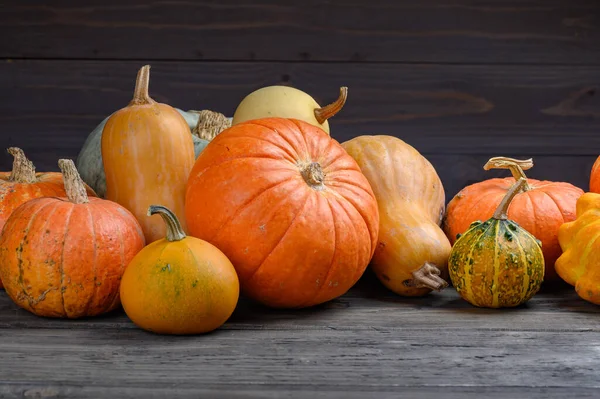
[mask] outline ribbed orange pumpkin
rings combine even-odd
[[[544,254],[545,268],[545,281],[555,281],[559,280],[554,268],[555,261],[562,253],[558,240],[558,230],[563,223],[575,220],[577,199],[583,194],[582,190],[568,183],[527,179],[527,183],[523,191],[516,195],[511,204],[508,213],[508,217],[542,242],[542,250]],[[485,221],[491,218],[494,212],[508,191],[519,178],[526,178],[523,171],[533,167],[533,160],[518,160],[502,157],[497,157],[489,160],[483,169],[508,169],[513,173],[513,178],[496,178],[483,181],[464,188],[448,203],[444,226],[444,230],[453,244],[457,239],[457,234],[461,234],[467,231],[471,223],[478,221]]]
[[[218,135],[199,156],[188,181],[186,200],[186,217],[190,234],[214,244],[230,259],[238,274],[242,290],[246,295],[269,306],[295,308],[317,305],[344,294],[362,275],[375,250],[379,226],[379,217],[376,199],[368,182],[356,163],[339,144],[320,128],[295,119],[267,118],[237,124]]]
[[[36,173],[33,163],[27,158],[21,149],[12,147],[7,151],[14,156],[13,169],[11,172],[0,172],[0,231],[13,210],[23,203],[35,198],[57,196],[66,196],[62,174],[57,172]],[[94,191],[86,185],[88,195],[96,196]]]
[[[589,186],[590,192],[596,193],[600,193],[600,157],[598,157],[593,165],[591,172]]]
[[[119,304],[119,286],[121,277],[128,263],[145,244],[141,228],[134,216],[118,204],[97,198],[88,198],[82,182],[72,161],[60,160],[59,164],[64,175],[67,198],[42,198],[34,199],[18,207],[7,220],[0,242],[0,276],[11,299],[19,306],[39,316],[73,318],[98,315],[116,308]]]
[[[20,205],[32,199],[41,197],[64,196],[66,195],[64,188],[63,178],[61,173],[54,172],[42,173],[36,173],[35,168],[32,162],[26,158],[22,150],[18,148],[12,147],[7,150],[14,158],[12,172],[0,172],[0,232],[11,213]],[[86,189],[89,195],[95,196],[94,191],[86,185]],[[4,286],[0,283],[0,289]]]
[[[165,224],[158,215],[147,217],[146,213],[149,206],[156,203],[166,206],[183,222],[186,183],[195,159],[193,140],[187,123],[180,113],[169,105],[155,102],[148,94],[149,76],[150,67],[146,65],[139,70],[133,98],[129,105],[114,113],[107,121],[102,133],[102,156],[106,178],[106,199],[119,203],[135,215],[143,229],[146,241],[150,243],[163,238],[166,233]],[[182,222],[182,226],[185,232],[187,227]]]

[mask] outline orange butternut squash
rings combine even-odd
[[[102,155],[106,177],[106,199],[119,203],[135,215],[142,227],[147,244],[162,238],[166,233],[166,228],[159,215],[148,218],[145,213],[150,205],[159,203],[169,208],[182,222],[185,231],[184,216],[185,188],[188,176],[194,164],[194,146],[188,125],[182,116],[171,106],[154,101],[148,94],[149,74],[150,66],[146,65],[138,72],[133,100],[125,107],[113,114],[107,121],[102,134]]]

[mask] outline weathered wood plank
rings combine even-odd
[[[441,329],[416,332],[408,330],[390,332],[374,330],[351,331],[321,330],[308,334],[304,331],[220,331],[206,336],[186,337],[163,337],[135,330],[92,331],[87,330],[0,330],[0,367],[3,381],[16,383],[37,382],[89,385],[98,384],[131,388],[173,385],[180,389],[208,386],[249,385],[280,385],[302,389],[313,385],[330,387],[361,386],[363,390],[387,388],[395,392],[406,387],[549,387],[600,388],[599,358],[590,354],[600,343],[599,333],[501,332],[446,331]],[[404,324],[412,323],[414,318],[404,318]]]
[[[73,0],[20,2],[12,0],[4,3],[0,13],[0,36],[4,39],[0,48],[0,58],[67,58],[233,60],[380,61],[519,64],[526,63],[600,64],[600,3],[584,0],[563,1],[557,0],[495,1],[479,2],[468,0],[429,0],[416,2],[375,0],[348,0],[338,1],[308,0],[301,3],[275,1],[226,0],[198,2],[166,0],[160,1],[129,1],[125,4],[115,0],[77,2]]]
[[[161,398],[194,398],[235,399],[299,399],[303,398],[318,399],[394,399],[401,397],[424,399],[451,399],[480,398],[501,399],[518,397],[532,399],[563,399],[569,397],[575,397],[579,399],[597,399],[597,388],[590,388],[568,387],[569,388],[547,387],[486,387],[480,386],[410,387],[404,386],[380,387],[344,384],[344,386],[332,386],[328,384],[320,386],[261,384],[233,385],[235,384],[219,385],[205,384],[201,387],[191,388],[182,388],[172,384],[150,387],[115,387],[96,384],[83,386],[65,382],[60,384],[10,383],[0,383],[0,394],[4,398],[35,398],[70,397],[82,399],[87,398],[101,398],[138,397],[148,399]]]
[[[303,310],[277,310],[265,308],[242,298],[232,317],[221,329],[227,331],[249,330],[258,331],[317,331],[324,330],[347,331],[368,331],[373,330],[396,334],[410,331],[417,336],[419,331],[453,330],[480,334],[486,331],[579,332],[600,332],[600,325],[597,319],[600,314],[600,308],[578,298],[573,289],[565,285],[546,289],[522,307],[502,311],[476,308],[461,299],[452,288],[420,298],[403,298],[382,287],[371,272],[367,272],[358,284],[342,297],[317,307]],[[4,292],[0,292],[0,329],[85,329],[109,331],[114,330],[138,330],[122,311],[95,318],[75,320],[67,320],[40,318],[16,307]]]
[[[524,66],[507,67],[349,64],[350,65],[267,63],[203,63],[153,62],[151,92],[156,99],[184,109],[210,108],[231,115],[244,95],[259,87],[286,81],[313,94],[322,103],[330,101],[340,85],[350,85],[350,97],[345,110],[331,121],[333,137],[342,141],[361,134],[390,134],[401,138],[432,158],[451,194],[469,182],[489,177],[480,169],[486,157],[500,155],[534,157],[538,163],[531,175],[556,180],[565,180],[581,186],[586,185],[590,166],[600,151],[600,97],[594,94],[600,85],[600,75],[596,67],[546,67]],[[0,63],[0,122],[3,127],[0,137],[0,148],[16,145],[24,147],[41,170],[54,170],[57,157],[75,157],[87,135],[105,116],[128,103],[139,62],[83,61],[21,61]],[[7,169],[12,161],[6,156],[0,156],[0,168]],[[453,156],[452,160],[435,161],[435,155]],[[465,169],[450,168],[448,162],[459,162]],[[580,158],[551,158],[564,155],[584,156]],[[474,165],[477,171],[466,171],[467,165]]]

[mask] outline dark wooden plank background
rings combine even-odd
[[[151,94],[158,100],[183,109],[213,109],[231,116],[240,100],[251,91],[267,84],[289,84],[311,93],[321,104],[332,100],[341,84],[350,87],[349,101],[343,113],[332,120],[332,136],[341,141],[362,134],[391,134],[406,140],[431,160],[444,182],[448,199],[467,184],[504,173],[482,171],[483,162],[491,156],[535,157],[536,167],[529,173],[532,177],[568,181],[587,190],[590,168],[600,149],[600,2],[591,0],[527,0],[519,1],[429,0],[417,1],[351,0],[295,2],[232,0],[194,2],[165,0],[120,2],[114,0],[77,2],[73,0],[19,2],[12,0],[0,7],[0,148],[16,145],[24,148],[40,170],[56,170],[57,157],[75,157],[89,131],[108,114],[125,105],[131,97],[136,70],[146,62],[152,65]],[[10,156],[0,154],[0,169],[10,168]]]

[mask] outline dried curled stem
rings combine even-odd
[[[13,164],[13,168],[9,180],[10,181],[18,183],[33,183],[37,181],[34,164],[26,157],[22,149],[15,147],[11,147],[6,151],[14,157]]]
[[[499,169],[508,169],[511,173],[515,180],[519,180],[521,178],[528,179],[524,172],[524,170],[530,169],[534,166],[532,158],[524,160],[519,160],[511,158],[505,157],[492,157],[484,166],[484,170]],[[527,182],[525,184],[524,191],[527,191],[531,189]]]
[[[441,271],[433,264],[426,262],[422,267],[412,273],[413,278],[403,282],[405,286],[419,288],[426,288],[437,291],[440,291],[448,286],[448,283],[440,277]]]
[[[332,103],[320,108],[315,109],[314,112],[315,117],[318,123],[322,124],[330,118],[337,114],[343,107],[347,99],[348,91],[348,87],[340,87],[340,93],[338,99]]]
[[[88,203],[89,201],[85,186],[77,170],[73,161],[69,159],[60,159],[58,162],[59,167],[63,175],[64,186],[67,194],[67,198],[73,203],[80,204]]]
[[[150,65],[145,65],[139,70],[137,75],[136,82],[133,99],[131,100],[130,105],[138,105],[151,104],[155,102],[149,95],[149,87]]]
[[[199,118],[197,124],[192,131],[192,134],[202,139],[209,141],[213,140],[215,136],[216,136],[224,130],[231,127],[231,121],[224,115],[218,112],[207,110],[200,111],[190,111],[198,114]]]

